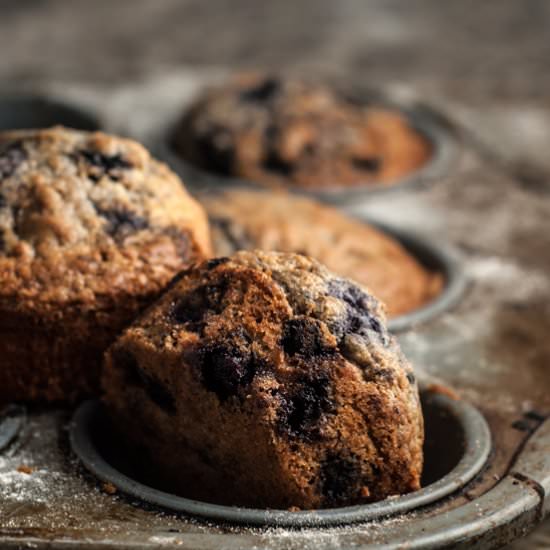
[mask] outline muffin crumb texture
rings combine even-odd
[[[309,82],[254,74],[242,74],[222,86],[207,91],[190,106],[174,131],[173,146],[183,158],[203,169],[228,176],[235,176],[272,187],[293,186],[305,189],[333,189],[372,184],[389,185],[417,170],[428,161],[432,153],[431,143],[411,125],[405,115],[388,107],[366,103],[330,87]]]
[[[318,262],[297,254],[241,251],[230,257],[213,259],[190,269],[108,349],[103,377],[106,404],[117,429],[149,468],[159,486],[188,497],[225,504],[286,509],[313,509],[373,501],[419,489],[422,464],[423,423],[416,382],[411,367],[386,329],[384,315],[378,301],[354,283],[330,273]]]
[[[3,133],[0,138],[0,354],[3,363],[0,372],[0,401],[17,400],[65,401],[97,390],[102,353],[124,326],[156,296],[178,271],[210,253],[207,220],[202,208],[187,194],[180,181],[166,166],[155,161],[142,146],[132,141],[99,133],[79,132],[60,128]]]

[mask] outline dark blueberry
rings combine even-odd
[[[22,142],[18,141],[17,142],[13,142],[4,147],[0,152],[0,180],[10,177],[22,162],[27,159],[27,154],[23,147]]]
[[[278,154],[270,150],[261,165],[268,171],[276,173],[284,176],[288,176],[292,174],[294,167],[292,164],[280,158]]]
[[[108,234],[117,239],[123,239],[134,232],[146,229],[149,225],[147,220],[131,211],[126,209],[116,209],[118,208],[103,209],[98,207],[97,210],[98,214],[105,218],[107,222],[105,230]]]
[[[328,293],[332,296],[344,301],[353,308],[356,309],[361,310],[369,308],[372,298],[364,291],[361,288],[347,280],[335,278],[330,281],[328,289]]]
[[[328,456],[321,466],[320,475],[320,490],[324,497],[329,500],[331,504],[343,504],[350,500],[357,498],[359,490],[361,487],[361,468],[358,458],[352,454],[348,456],[341,456],[334,454]]]
[[[248,353],[243,352],[237,347],[233,348],[222,344],[218,345],[207,346],[200,353],[200,368],[203,383],[208,390],[215,393],[221,401],[238,394],[240,388],[249,385],[257,371],[257,365],[252,355]]]
[[[129,384],[141,387],[145,390],[150,399],[162,409],[171,414],[175,414],[176,411],[175,400],[173,396],[165,386],[153,376],[145,372],[140,368],[137,360],[133,354],[127,350],[118,347],[113,353],[113,359],[116,365],[124,370],[126,374],[126,379]]]
[[[299,355],[307,359],[312,358],[330,353],[334,351],[324,340],[319,321],[308,318],[296,318],[286,322],[284,327],[282,339],[282,345],[285,352],[290,356]]]
[[[217,314],[221,312],[223,308],[222,300],[224,295],[227,290],[227,281],[223,281],[219,285],[204,285],[193,290],[175,301],[172,307],[171,314],[173,321],[179,324],[184,324],[186,329],[195,332],[202,332],[205,325],[204,319],[207,313],[210,312]]]
[[[232,138],[228,135],[224,129],[212,128],[206,133],[197,137],[195,141],[199,158],[197,159],[201,165],[205,168],[218,173],[226,175],[232,175],[235,162],[235,152],[234,148],[231,144]],[[223,142],[223,146],[219,145]]]
[[[206,268],[210,270],[214,269],[220,265],[227,263],[230,259],[227,257],[218,257],[220,258],[215,258],[208,260],[206,264]]]
[[[269,78],[262,81],[259,85],[241,92],[240,96],[244,101],[259,102],[267,101],[275,97],[281,89],[281,84],[276,78]]]
[[[219,314],[223,309],[223,298],[228,288],[228,283],[227,279],[223,279],[215,285],[207,284],[194,289],[185,295],[175,300],[171,310],[171,315],[174,322],[186,325],[187,330],[201,332],[204,326],[204,318],[208,312]]]
[[[234,251],[254,248],[254,240],[247,234],[246,230],[243,226],[228,218],[218,217],[209,217],[210,224],[219,230]]]
[[[90,165],[98,170],[89,176],[92,180],[97,181],[105,174],[115,181],[119,179],[118,171],[132,168],[132,164],[125,159],[120,154],[112,155],[106,155],[97,151],[83,150],[78,151],[78,155],[85,159]]]
[[[5,238],[3,229],[0,229],[0,252],[4,251],[6,246]]]
[[[377,317],[371,312],[376,306],[375,299],[369,295],[357,285],[343,279],[333,279],[328,286],[328,294],[343,301],[347,304],[345,317],[335,323],[332,328],[339,339],[343,338],[346,333],[354,333],[369,339],[375,333],[385,346],[389,343],[389,338],[385,328]]]
[[[201,333],[205,325],[203,320],[205,312],[202,307],[201,298],[191,295],[189,295],[174,304],[171,313],[172,318],[176,323],[185,325],[186,330]]]
[[[316,377],[304,380],[289,394],[281,397],[281,406],[279,412],[279,424],[282,431],[290,435],[308,440],[318,439],[321,435],[319,421],[324,415],[332,412],[334,407],[329,397],[330,378],[324,373],[317,373]]]
[[[416,379],[415,375],[411,372],[407,372],[406,376],[407,378],[407,379],[411,385],[415,384],[416,380]]]
[[[378,172],[382,165],[382,159],[378,157],[365,157],[367,158],[354,157],[352,160],[353,165],[357,168],[369,172]]]

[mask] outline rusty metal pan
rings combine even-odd
[[[85,467],[102,481],[111,483],[125,494],[168,509],[212,520],[250,525],[298,527],[338,525],[371,520],[407,512],[435,502],[457,491],[475,477],[485,464],[491,449],[491,435],[487,424],[482,415],[472,406],[460,400],[454,400],[444,395],[422,391],[422,403],[426,426],[424,487],[418,491],[371,504],[311,511],[300,511],[272,510],[225,506],[192,500],[158,490],[130,477],[127,473],[131,467],[112,447],[113,439],[108,437],[110,423],[100,404],[94,401],[84,403],[76,412],[70,428],[70,441],[73,450]]]

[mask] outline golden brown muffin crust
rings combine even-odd
[[[202,208],[187,194],[180,181],[166,166],[155,161],[143,147],[134,141],[99,133],[88,133],[59,128],[4,133],[0,135],[0,325],[3,366],[0,370],[0,399],[33,399],[39,396],[64,400],[64,391],[78,393],[79,376],[88,387],[99,369],[98,355],[121,328],[168,283],[177,271],[210,253],[207,220]],[[72,387],[63,387],[69,379]]]
[[[115,293],[138,293],[159,286],[179,268],[183,256],[209,251],[208,230],[200,206],[190,198],[175,175],[165,165],[157,163],[139,143],[99,133],[89,134],[59,129],[4,133],[0,138],[0,168],[2,176],[0,194],[0,300],[4,303],[17,299],[17,308],[34,307],[36,303],[60,303],[109,301]],[[193,225],[193,239],[186,236]]]

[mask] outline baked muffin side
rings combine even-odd
[[[231,190],[221,193],[203,194],[200,199],[210,217],[214,254],[218,256],[230,255],[240,249],[258,249],[300,253],[313,257],[335,273],[352,279],[365,286],[385,304],[390,318],[418,309],[436,297],[442,291],[443,279],[442,274],[428,270],[422,265],[395,239],[363,221],[356,220],[331,207],[316,202],[310,199],[282,192]]]
[[[187,193],[178,178],[167,167],[151,158],[148,152],[136,142],[99,133],[88,133],[59,128],[12,132],[0,134],[0,347],[0,401],[16,400],[69,401],[96,390],[102,352],[126,324],[156,296],[177,272],[210,254],[209,232],[205,212]]]
[[[216,258],[189,270],[108,349],[103,376],[105,400],[115,426],[159,485],[188,497],[226,504],[273,508],[320,508],[372,501],[418,489],[422,467],[423,424],[415,376],[393,337],[386,330],[383,312],[377,300],[350,281],[332,275],[317,262],[298,254],[240,252],[229,258]]]

